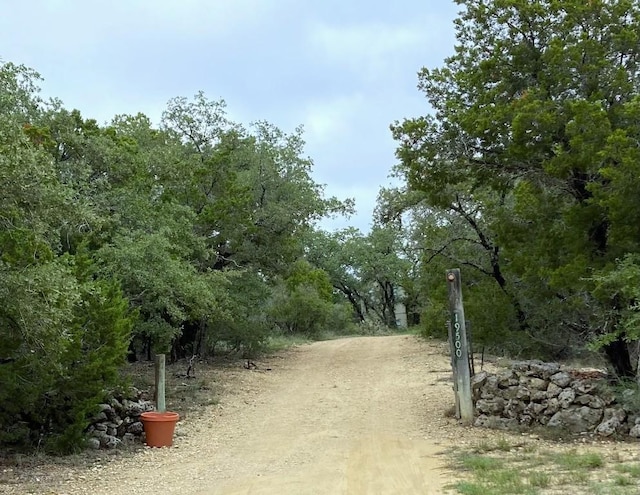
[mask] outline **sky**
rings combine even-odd
[[[263,119],[290,133],[302,124],[307,154],[314,160],[313,179],[324,186],[327,196],[355,198],[357,213],[349,219],[324,220],[320,226],[328,230],[354,226],[366,232],[372,224],[372,214],[380,188],[398,184],[389,176],[395,163],[395,147],[389,128],[392,122],[430,113],[429,104],[417,88],[417,73],[422,67],[437,68],[452,53],[455,41],[453,23],[459,9],[453,0],[32,0],[0,0],[0,60],[26,65],[38,71],[44,79],[41,86],[44,96],[61,98],[66,108],[78,108],[84,116],[106,124],[114,115],[144,113],[157,125],[169,99],[178,96],[191,97],[201,89],[210,100],[225,99],[230,119],[246,125]]]

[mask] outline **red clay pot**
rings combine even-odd
[[[179,417],[178,413],[172,412],[164,412],[150,411],[141,414],[141,419],[143,423],[146,439],[146,444],[151,447],[163,447],[172,445],[175,427]]]

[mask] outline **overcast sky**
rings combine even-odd
[[[327,195],[355,198],[358,212],[351,220],[324,222],[323,227],[330,229],[352,225],[366,231],[370,226],[373,208],[379,188],[390,184],[389,173],[395,162],[395,146],[388,127],[394,121],[430,112],[426,101],[416,88],[418,70],[422,67],[437,67],[454,49],[453,21],[459,9],[453,0],[32,0],[0,0],[0,59],[30,66],[44,76],[43,93],[60,98],[67,108],[78,108],[84,116],[106,123],[116,114],[144,112],[157,124],[168,99],[177,96],[191,96],[201,89],[211,99],[225,99],[231,119],[245,124],[264,119],[289,132],[299,125],[304,125],[307,153],[314,161],[314,180],[326,186]]]

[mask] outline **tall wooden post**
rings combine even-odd
[[[166,412],[165,391],[165,354],[157,354],[155,357],[155,390],[156,408],[158,412]]]
[[[471,392],[471,385],[469,361],[469,350],[466,332],[465,319],[462,296],[460,269],[449,269],[447,275],[450,316],[450,333],[453,371],[455,384],[456,403],[461,421],[467,425],[472,424],[474,413]]]

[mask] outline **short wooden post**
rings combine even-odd
[[[459,408],[459,417],[463,424],[470,425],[473,421],[474,412],[471,391],[469,359],[469,348],[466,333],[465,318],[462,298],[460,269],[449,269],[447,273],[449,300],[451,335],[451,342],[453,373],[455,384],[456,403]]]
[[[155,388],[156,408],[158,412],[166,412],[165,391],[165,354],[157,354],[155,357]]]

